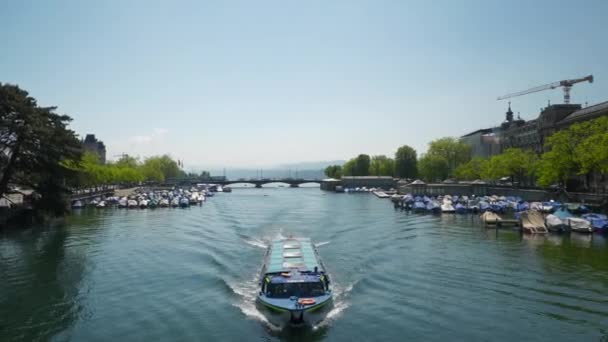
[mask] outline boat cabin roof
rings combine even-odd
[[[289,272],[292,270],[296,270],[300,272],[314,272],[316,267],[318,272],[323,271],[313,246],[310,239],[283,239],[273,241],[267,261],[266,269],[265,273],[274,273]]]

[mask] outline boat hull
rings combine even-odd
[[[266,316],[273,324],[280,325],[289,324],[302,325],[314,325],[319,323],[325,318],[333,303],[332,297],[331,296],[323,301],[312,306],[301,309],[290,309],[275,305],[258,296],[257,301],[259,308],[266,312]]]

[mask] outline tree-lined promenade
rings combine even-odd
[[[124,156],[116,162],[101,164],[95,154],[84,151],[81,143],[74,131],[67,126],[72,120],[69,116],[56,113],[56,107],[42,107],[24,90],[14,85],[0,83],[0,198],[11,192],[12,185],[34,190],[32,205],[36,212],[42,212],[59,215],[65,212],[72,189],[95,186],[103,184],[136,183],[147,181],[161,182],[168,178],[183,177],[187,176],[180,168],[177,162],[167,155],[149,157],[142,161],[134,157]]]
[[[405,145],[399,148],[393,158],[382,155],[372,156],[361,154],[342,165],[332,165],[325,169],[326,176],[337,178],[344,176],[389,176],[408,179],[420,178],[428,182],[434,182],[452,179],[471,181],[479,179],[489,181],[496,181],[508,178],[512,184],[546,186],[557,185],[564,187],[573,180],[581,179],[583,188],[597,188],[597,182],[608,173],[608,117],[601,117],[596,119],[574,124],[550,136],[545,143],[544,152],[540,155],[532,151],[515,148],[505,149],[502,153],[489,158],[471,157],[471,147],[455,138],[448,137],[430,141],[428,151],[417,158],[417,152],[409,146]]]

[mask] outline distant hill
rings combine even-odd
[[[328,161],[308,162],[304,162],[284,164],[278,166],[277,169],[291,169],[312,170],[316,170],[323,169],[330,165],[342,165],[346,162],[343,160],[334,160],[332,161]]]

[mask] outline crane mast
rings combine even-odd
[[[570,101],[570,92],[573,85],[579,83],[588,81],[589,83],[593,83],[593,75],[588,75],[588,76],[580,78],[560,81],[551,83],[545,85],[539,86],[526,90],[505,95],[498,97],[497,100],[501,100],[519,96],[550,89],[554,89],[559,87],[563,87],[564,97],[564,103],[569,105]]]

